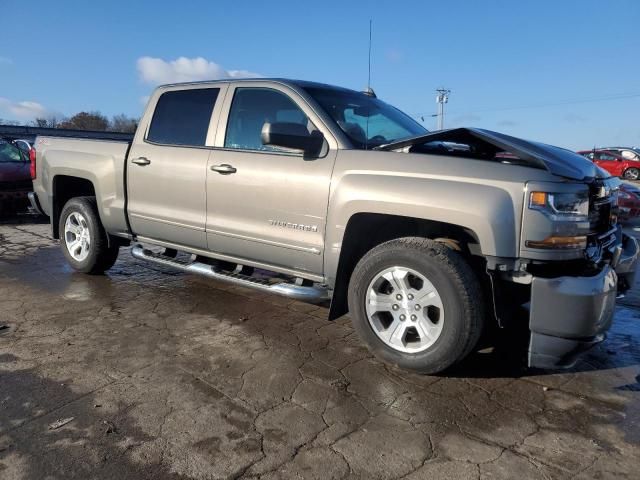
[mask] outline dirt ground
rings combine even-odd
[[[354,333],[347,318],[328,323],[324,309],[146,265],[132,258],[124,248],[116,266],[105,276],[88,276],[71,272],[56,243],[50,240],[48,225],[23,222],[0,224],[0,326],[0,388],[0,475],[1,479],[179,478],[452,479],[503,478],[640,478],[640,304],[633,294],[618,306],[616,321],[607,341],[588,354],[573,370],[559,373],[526,371],[496,352],[480,352],[444,376],[419,376],[392,368],[371,357]]]

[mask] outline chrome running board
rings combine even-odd
[[[208,277],[217,280],[237,285],[287,297],[309,303],[318,304],[327,302],[330,298],[328,287],[318,285],[304,286],[279,280],[277,283],[272,283],[268,280],[249,276],[243,274],[217,269],[213,266],[198,261],[187,262],[152,252],[138,244],[132,247],[131,252],[134,258],[178,269],[188,273],[192,273]]]

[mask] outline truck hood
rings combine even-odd
[[[494,154],[504,152],[510,153],[518,157],[519,163],[538,168],[546,169],[552,174],[575,180],[585,180],[608,177],[609,175],[583,156],[566,149],[537,142],[529,141],[488,130],[473,128],[458,128],[439,131],[405,139],[376,147],[375,149],[389,151],[434,142],[449,142],[469,146],[471,150],[480,150]]]

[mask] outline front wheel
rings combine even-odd
[[[60,239],[63,252],[71,267],[77,271],[92,274],[99,274],[112,267],[117,259],[119,247],[113,243],[109,245],[107,234],[100,221],[95,198],[91,197],[76,197],[68,201],[62,211],[59,225]]]
[[[482,290],[472,269],[460,254],[444,245],[429,239],[412,237],[389,241],[374,248],[361,259],[355,268],[350,281],[349,294],[349,308],[354,328],[376,356],[401,367],[427,374],[440,372],[466,357],[477,344],[483,327],[484,311]]]
[[[640,169],[633,167],[632,168],[628,168],[623,174],[623,178],[630,180],[638,180],[640,177]]]

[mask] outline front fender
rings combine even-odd
[[[481,252],[485,255],[516,258],[519,241],[519,213],[522,207],[522,184],[518,183],[511,188],[481,184],[476,181],[469,182],[464,179],[439,178],[411,175],[364,172],[347,172],[336,183],[332,192],[327,220],[327,254],[325,258],[325,271],[329,279],[335,279],[346,228],[352,216],[359,213],[387,214],[448,223],[471,230],[479,241]]]

